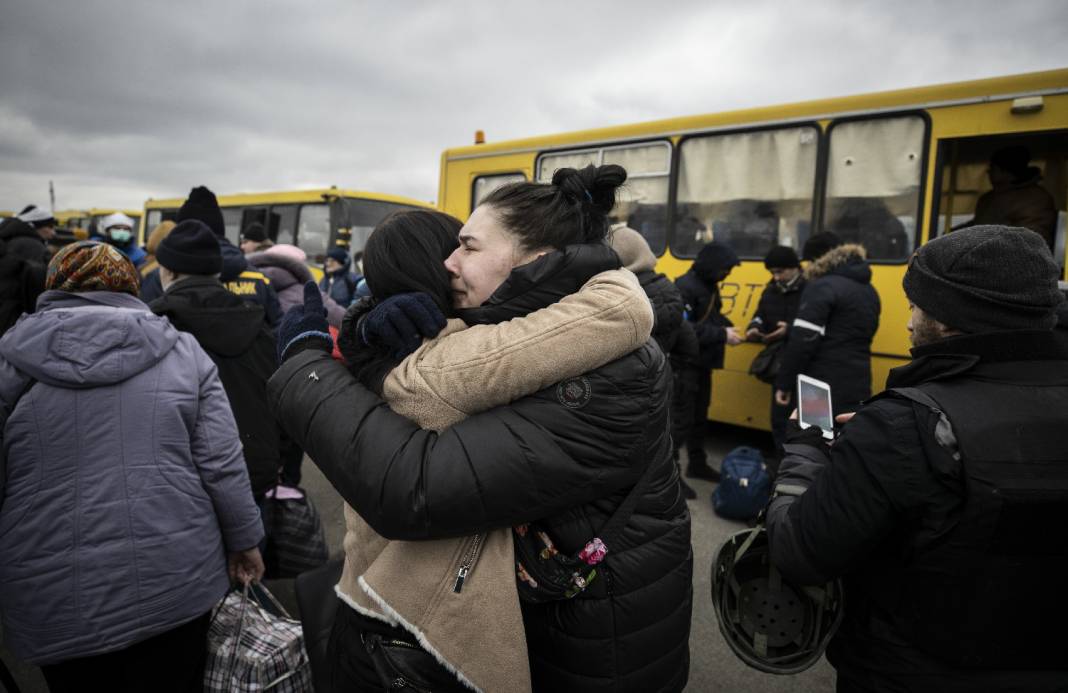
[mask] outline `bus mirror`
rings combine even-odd
[[[1042,96],[1031,96],[1029,97],[1020,97],[1013,100],[1011,110],[1012,114],[1025,114],[1036,113],[1042,110],[1044,106],[1044,101]]]

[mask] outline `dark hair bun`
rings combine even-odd
[[[483,200],[483,204],[492,206],[505,227],[518,238],[524,249],[538,249],[546,247],[561,249],[571,244],[590,243],[603,243],[606,239],[609,227],[609,215],[616,202],[616,191],[626,180],[627,172],[619,165],[589,166],[579,170],[567,168],[555,170],[551,184],[519,182],[498,188]]]
[[[605,215],[610,213],[616,203],[616,190],[626,181],[627,175],[625,168],[614,164],[595,166],[591,164],[580,170],[565,168],[556,171],[552,179],[552,184],[571,197],[584,204],[589,203],[596,212]]]

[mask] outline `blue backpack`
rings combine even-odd
[[[766,469],[763,456],[756,448],[741,446],[730,451],[724,459],[721,466],[721,480],[711,497],[714,509],[720,516],[731,519],[748,520],[756,517],[769,501],[771,481]]]

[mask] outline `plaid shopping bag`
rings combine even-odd
[[[302,573],[323,566],[329,558],[329,554],[319,515],[310,498],[300,489],[280,485],[267,493],[264,503],[264,517],[267,534],[267,543],[264,557],[266,576],[271,579],[293,578]]]
[[[300,693],[313,691],[312,679],[300,623],[292,619],[286,611],[262,585],[257,585],[253,594],[263,593],[280,616],[274,614],[251,595],[247,584],[242,591],[232,590],[215,609],[207,638],[208,655],[204,679],[204,692],[213,693],[268,691],[283,693]]]

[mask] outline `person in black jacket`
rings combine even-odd
[[[683,442],[688,438],[693,421],[694,400],[697,395],[699,349],[693,328],[683,319],[684,309],[681,295],[674,283],[664,275],[655,272],[656,258],[644,237],[633,229],[621,225],[611,231],[610,241],[624,267],[635,274],[653,306],[655,319],[653,336],[668,359],[672,372],[671,430],[674,460],[678,463],[678,452]],[[687,499],[695,499],[698,493],[679,476]]]
[[[772,561],[786,580],[813,585],[843,577],[845,617],[826,654],[836,668],[838,691],[1064,691],[1068,674],[1062,639],[1050,635],[1049,624],[1068,619],[1068,595],[1063,588],[1068,569],[1068,427],[1064,426],[1068,389],[1068,347],[1054,337],[1055,310],[1064,299],[1057,290],[1058,269],[1040,235],[1022,228],[979,226],[942,236],[920,248],[903,281],[911,309],[912,362],[891,371],[888,390],[861,407],[829,448],[817,434],[792,426],[767,523]]]
[[[734,267],[740,264],[737,254],[728,246],[718,242],[711,242],[702,248],[690,269],[675,281],[683,300],[687,318],[696,334],[700,351],[699,359],[701,368],[697,373],[697,386],[690,432],[686,442],[688,460],[687,475],[718,482],[720,476],[719,471],[709,465],[704,447],[704,437],[711,397],[711,370],[723,368],[725,345],[733,346],[742,343],[742,338],[728,318],[722,314],[722,302],[719,291],[719,283],[724,281]]]
[[[275,368],[275,340],[264,323],[263,308],[245,301],[225,289],[216,277],[222,266],[222,257],[213,232],[202,222],[191,220],[179,223],[159,245],[156,256],[159,263],[164,295],[149,305],[154,313],[168,317],[177,329],[191,333],[216,365],[238,427],[254,496],[258,503],[277,484],[280,460],[278,427],[266,403],[266,385]]]
[[[755,313],[747,328],[745,339],[767,345],[785,341],[788,337],[788,330],[797,315],[803,290],[806,284],[796,252],[788,246],[776,246],[765,256],[765,266],[772,275],[762,294]],[[784,438],[786,425],[791,409],[789,405],[780,405],[772,392],[770,418],[772,432],[777,451],[781,450]],[[785,348],[785,343],[778,348]]]
[[[781,407],[795,406],[792,395],[798,374],[804,374],[830,384],[835,413],[851,411],[871,395],[871,344],[878,326],[881,306],[879,297],[871,282],[871,270],[863,247],[855,244],[843,244],[832,232],[813,235],[805,244],[804,254],[811,262],[805,273],[807,282],[797,314],[791,325],[781,367],[775,383],[775,400]]]
[[[199,186],[192,189],[188,197],[179,210],[176,221],[197,220],[209,227],[215,236],[219,245],[223,263],[219,279],[227,289],[245,301],[263,307],[265,322],[273,329],[277,327],[282,317],[282,313],[276,293],[271,287],[269,279],[260,272],[250,268],[244,254],[225,237],[225,222],[215,194],[205,186]],[[144,302],[150,303],[163,294],[158,271],[144,277],[140,297]]]
[[[0,223],[0,335],[4,334],[24,313],[30,313],[34,311],[37,298],[44,290],[47,261],[47,250],[42,239],[32,226],[16,218],[9,218]]]
[[[672,459],[667,417],[670,385],[663,352],[653,341],[613,363],[504,406],[474,415],[439,434],[423,430],[394,413],[329,355],[322,310],[307,305],[288,312],[279,334],[285,361],[269,384],[269,396],[278,416],[347,502],[384,538],[413,540],[456,536],[538,520],[560,550],[574,555],[596,535],[644,473],[649,481],[618,543],[597,566],[598,577],[572,599],[522,604],[534,690],[680,691],[687,681],[692,578],[689,516]],[[534,311],[578,290],[593,274],[619,267],[618,257],[604,245],[610,209],[626,173],[618,166],[560,169],[549,185],[519,182],[491,193],[460,232],[460,246],[445,264],[451,274],[454,305],[467,324],[498,323]]]

